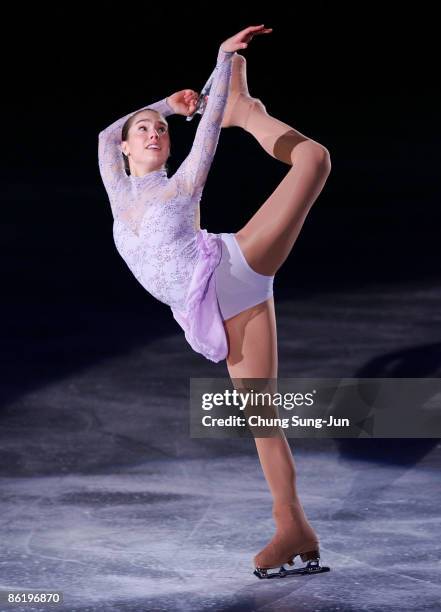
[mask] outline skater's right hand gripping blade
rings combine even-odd
[[[273,571],[270,569],[266,569],[256,568],[253,573],[256,576],[260,579],[268,578],[283,578],[287,576],[298,575],[310,575],[330,571],[330,567],[320,565],[320,559],[316,559],[314,560],[310,560],[304,567],[286,570],[282,564],[279,570]]]
[[[195,109],[192,114],[186,117],[186,121],[191,121],[196,114],[203,115],[207,104],[207,99],[210,92],[213,80],[213,76],[212,74],[202,89],[197,101]]]

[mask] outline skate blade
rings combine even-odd
[[[286,570],[283,565],[282,565],[278,571],[273,571],[266,569],[256,568],[253,573],[256,576],[260,579],[278,578],[282,578],[293,575],[310,575],[330,571],[330,567],[320,565],[320,561],[318,559],[309,561],[306,566],[299,568]]]

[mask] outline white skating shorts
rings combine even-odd
[[[247,262],[238,242],[233,233],[221,233],[222,257],[214,272],[217,297],[223,320],[227,320],[246,309],[266,301],[273,295],[273,285],[274,277],[261,274],[253,270]]]

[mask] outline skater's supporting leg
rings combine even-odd
[[[289,556],[318,549],[318,539],[307,519],[297,493],[295,463],[288,442],[282,429],[279,428],[278,436],[262,438],[255,437],[255,442],[262,469],[273,498],[273,515],[277,530],[275,535],[268,545],[254,558],[255,567],[274,567],[287,561]],[[246,310],[225,322],[230,347],[227,362],[228,371],[235,387],[249,387],[253,379],[259,379],[259,391],[265,391],[262,387],[262,380],[268,380],[267,386],[274,394],[276,390],[277,368],[277,339],[274,301],[272,297],[263,303]]]

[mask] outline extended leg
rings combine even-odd
[[[249,264],[255,271],[265,275],[274,275],[286,259],[299,235],[309,211],[321,192],[329,175],[331,167],[329,155],[326,149],[308,140],[297,144],[291,152],[293,166],[274,191],[245,225],[237,232],[236,237]]]
[[[330,158],[328,150],[317,142],[307,137],[288,125],[269,115],[261,101],[249,95],[246,76],[246,60],[242,55],[236,55],[233,59],[232,75],[230,85],[230,91],[224,115],[222,127],[239,126],[251,133],[269,154],[292,167],[273,193],[248,222],[235,236],[250,266],[257,272],[267,275],[274,275],[288,256],[300,232],[309,210],[319,195],[330,172]]]
[[[246,60],[242,55],[236,54],[232,61],[232,72],[229,95],[221,127],[240,127],[249,132],[271,156],[292,166],[291,152],[296,145],[309,138],[292,127],[268,114],[264,105],[260,99],[251,96],[248,89],[246,71]]]

